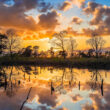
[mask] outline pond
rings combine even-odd
[[[87,69],[67,68],[63,68],[47,67],[27,66],[11,66],[7,67],[0,67],[0,110],[110,110],[110,70]]]

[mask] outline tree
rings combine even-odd
[[[16,33],[14,32],[16,31],[9,29],[11,30],[8,30],[6,34],[7,34],[6,44],[6,48],[9,53],[12,59],[13,55],[13,52],[15,52],[19,50],[20,46],[20,40]]]
[[[52,46],[49,51],[49,52],[51,56],[51,58],[54,57],[54,51]]]
[[[38,52],[39,46],[34,46],[33,48],[34,54],[33,52],[34,57],[37,57],[38,56]]]
[[[2,34],[0,34],[0,54],[2,54],[4,49],[6,48],[6,42],[5,42],[7,38],[7,36]]]
[[[64,57],[65,59],[67,55],[67,52],[65,51],[59,51],[59,55]]]
[[[88,53],[88,57],[92,57],[93,55],[94,50],[93,49],[89,49],[87,55]]]
[[[26,57],[30,57],[32,54],[32,48],[31,50],[32,47],[31,46],[27,46],[24,50],[25,51],[21,54]]]
[[[65,53],[66,49],[65,48],[65,37],[67,34],[67,32],[66,31],[62,31],[53,35],[53,40],[52,38],[51,43],[55,49],[60,49],[58,50],[62,51],[62,53]],[[65,58],[66,57],[65,54],[63,54],[61,55]]]
[[[103,38],[96,35],[93,35],[92,38],[91,37],[88,41],[87,39],[87,44],[89,44],[94,51],[95,53],[96,58],[98,58],[100,53],[101,53],[103,47],[105,43],[105,40]]]
[[[70,37],[69,42],[70,46],[69,44],[69,48],[71,52],[71,57],[73,57],[74,53],[73,55],[74,50],[77,46],[76,40],[74,39],[72,38],[74,37]]]

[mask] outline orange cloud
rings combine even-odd
[[[92,15],[93,17],[90,22],[89,21],[90,26],[94,26],[97,27],[93,30],[94,29],[85,29],[83,30],[87,32],[88,31],[90,32],[88,33],[94,32],[98,34],[99,35],[109,35],[110,33],[110,7],[100,5],[100,4],[93,2],[89,2],[87,7],[82,10],[88,15]]]
[[[66,11],[70,9],[71,7],[72,9],[72,3],[68,1],[64,1],[64,2],[60,7],[59,5],[59,10]]]
[[[38,24],[41,28],[41,30],[54,30],[55,29],[57,25],[59,25],[58,19],[59,15],[56,11],[51,11],[53,12],[49,12],[46,14],[42,14],[39,16],[39,20]]]
[[[73,4],[78,6],[79,7],[83,7],[85,5],[85,1],[87,0],[71,0]]]

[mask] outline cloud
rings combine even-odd
[[[79,36],[80,34],[71,27],[69,27],[64,31],[67,31],[68,34],[74,36]]]
[[[6,30],[11,29],[15,29],[18,35],[20,36],[20,35],[25,37],[25,39],[30,39],[34,37],[32,37],[33,35],[36,40],[35,36],[36,34],[34,33],[38,33],[40,34],[36,37],[41,37],[40,33],[44,34],[39,31],[55,31],[54,30],[59,23],[57,17],[58,19],[59,15],[56,11],[52,11],[51,9],[52,7],[50,3],[46,3],[42,0],[14,0],[14,4],[10,6],[4,5],[6,1],[7,0],[3,0],[1,4],[0,2],[0,32],[6,32]],[[40,18],[35,20],[32,16],[26,14],[26,12],[36,8],[39,12],[45,12],[45,14],[42,13],[37,17]],[[27,34],[27,32],[31,32],[31,36],[30,34]],[[51,34],[47,34],[47,32],[46,33],[46,35],[49,35],[49,38]],[[48,12],[46,11],[51,10]]]
[[[39,11],[46,12],[49,8],[50,10],[50,4],[44,2],[40,2],[43,0],[14,0],[15,4],[14,2],[14,5],[9,7],[4,5],[5,4],[1,4],[0,7],[0,23],[2,27],[6,27],[17,28],[25,29],[33,31],[37,30],[38,26],[36,23],[36,22],[33,18],[33,17],[27,15],[24,13],[32,9],[37,8],[38,8]],[[3,0],[2,3],[3,3],[7,0]]]
[[[92,14],[95,10],[96,8],[102,6],[100,4],[93,2],[88,2],[87,7],[82,10],[87,14]]]
[[[43,29],[48,30],[54,30],[55,29],[57,25],[59,25],[58,19],[59,15],[56,11],[51,11],[53,12],[49,12],[46,14],[42,14],[39,16],[39,20],[38,24],[41,28],[42,31],[42,29],[45,30]]]
[[[68,1],[64,1],[64,2],[60,7],[59,5],[59,10],[66,11],[70,9],[71,7],[72,9],[72,3]]]
[[[28,16],[25,14],[23,13],[25,12],[24,8],[20,6],[17,4],[11,7],[7,7],[2,5],[1,7],[0,5],[0,13],[1,17],[0,18],[0,22],[1,26],[8,27],[22,28],[26,29],[35,30],[36,26],[36,23],[32,17]]]
[[[22,6],[20,7],[25,7],[26,10],[30,10],[35,8],[39,11],[42,12],[46,12],[52,8],[53,6],[49,3],[43,1],[45,0],[14,0],[15,2],[15,4],[19,4]]]
[[[78,6],[79,7],[84,7],[85,5],[85,1],[87,0],[70,0],[73,4]]]
[[[94,30],[92,29],[89,29],[89,32],[91,30],[91,32],[95,31],[97,34],[102,35],[109,35],[110,33],[110,7],[104,6],[94,2],[89,2],[86,8],[83,9],[84,12],[88,15],[92,15],[93,16],[89,23],[91,26],[95,26],[96,28]],[[87,28],[86,31],[88,30]]]
[[[42,2],[39,4],[38,11],[41,12],[47,12],[49,10],[53,9],[53,7],[50,3]]]
[[[81,18],[77,17],[73,17],[72,19],[72,23],[78,24],[78,25],[82,23],[83,21]]]

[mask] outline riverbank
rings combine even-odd
[[[70,67],[85,68],[93,68],[106,69],[110,69],[110,58],[98,58],[100,59],[92,58],[69,58],[65,59],[61,58],[41,58],[25,57],[16,57],[12,59],[9,58],[11,57],[0,57],[0,65],[8,65],[6,66],[11,65],[32,65],[47,66],[57,66],[66,67]]]

